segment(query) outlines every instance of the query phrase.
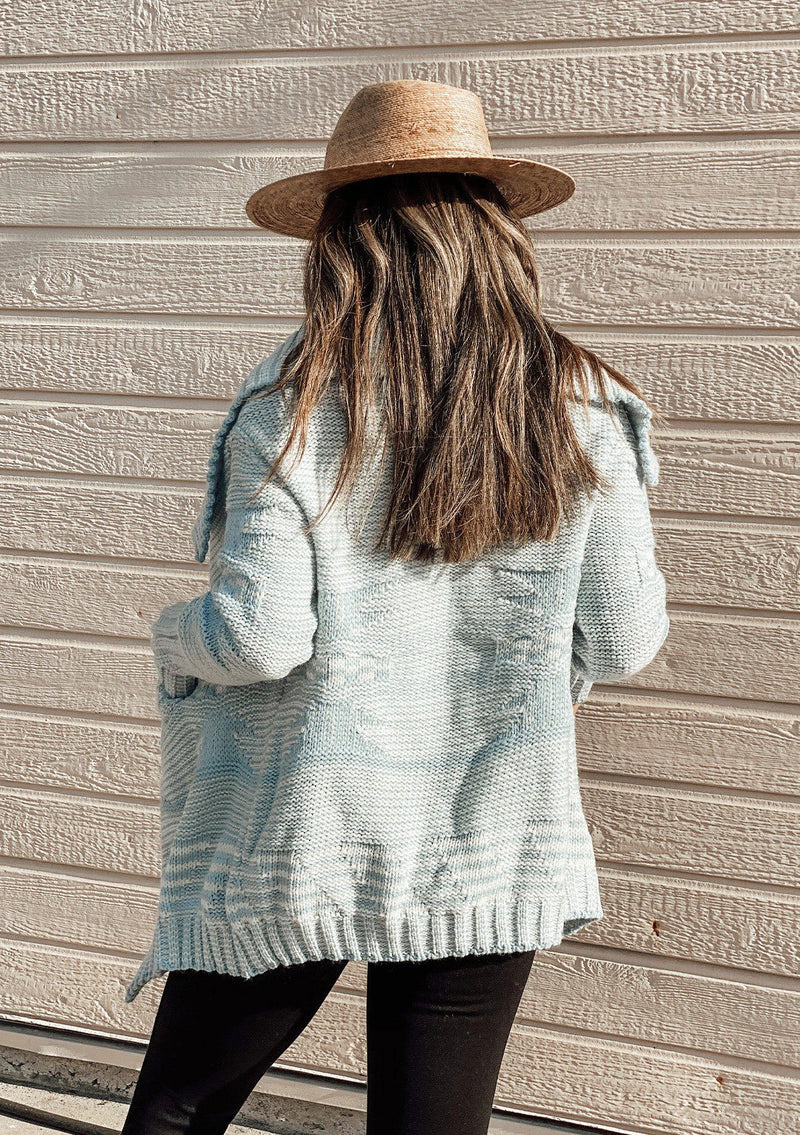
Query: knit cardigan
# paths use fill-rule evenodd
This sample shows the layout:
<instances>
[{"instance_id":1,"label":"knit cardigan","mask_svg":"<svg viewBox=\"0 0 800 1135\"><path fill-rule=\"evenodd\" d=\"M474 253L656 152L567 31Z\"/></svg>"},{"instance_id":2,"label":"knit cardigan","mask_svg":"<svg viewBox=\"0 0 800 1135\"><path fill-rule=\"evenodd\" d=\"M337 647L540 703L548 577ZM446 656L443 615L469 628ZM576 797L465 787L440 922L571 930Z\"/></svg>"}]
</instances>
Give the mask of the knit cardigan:
<instances>
[{"instance_id":1,"label":"knit cardigan","mask_svg":"<svg viewBox=\"0 0 800 1135\"><path fill-rule=\"evenodd\" d=\"M124 994L131 1002L147 982L169 970L190 968L250 977L273 967L315 959L406 960L548 948L603 915L591 835L581 806L572 703L585 701L594 682L626 679L651 662L668 633L664 578L657 567L645 485L659 480L647 405L608 376L614 400L609 414L595 395L586 411L576 400L573 418L583 446L614 488L588 496L554 539L495 549L469 564L398 562L374 548L389 497L391 460L372 454L349 502L345 494L311 534L304 531L331 495L347 425L334 385L312 415L305 452L292 468L291 454L265 488L261 486L288 433L288 396L279 390L257 400L248 397L274 383L286 353L304 331L303 324L244 380L213 440L205 496L193 530L195 558L209 561L209 590L183 604L173 626L154 625L154 643L164 634L181 673L159 669L156 693L161 722L161 884L151 945Z\"/></svg>"}]
</instances>

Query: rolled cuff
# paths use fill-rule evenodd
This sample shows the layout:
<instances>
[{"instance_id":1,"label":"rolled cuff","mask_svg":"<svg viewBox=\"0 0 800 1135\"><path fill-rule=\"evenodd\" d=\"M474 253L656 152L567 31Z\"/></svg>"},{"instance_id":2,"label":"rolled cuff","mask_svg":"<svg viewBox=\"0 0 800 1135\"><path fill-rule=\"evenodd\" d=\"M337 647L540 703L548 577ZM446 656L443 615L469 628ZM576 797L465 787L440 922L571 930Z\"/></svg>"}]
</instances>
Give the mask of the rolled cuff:
<instances>
[{"instance_id":1,"label":"rolled cuff","mask_svg":"<svg viewBox=\"0 0 800 1135\"><path fill-rule=\"evenodd\" d=\"M571 669L571 677L570 684L571 700L573 704L578 704L584 702L588 697L593 682L584 677L573 662Z\"/></svg>"},{"instance_id":2,"label":"rolled cuff","mask_svg":"<svg viewBox=\"0 0 800 1135\"><path fill-rule=\"evenodd\" d=\"M194 691L198 684L198 680L196 676L184 674L168 666L160 666L159 671L159 679L165 691L170 697L179 698L187 697Z\"/></svg>"}]
</instances>

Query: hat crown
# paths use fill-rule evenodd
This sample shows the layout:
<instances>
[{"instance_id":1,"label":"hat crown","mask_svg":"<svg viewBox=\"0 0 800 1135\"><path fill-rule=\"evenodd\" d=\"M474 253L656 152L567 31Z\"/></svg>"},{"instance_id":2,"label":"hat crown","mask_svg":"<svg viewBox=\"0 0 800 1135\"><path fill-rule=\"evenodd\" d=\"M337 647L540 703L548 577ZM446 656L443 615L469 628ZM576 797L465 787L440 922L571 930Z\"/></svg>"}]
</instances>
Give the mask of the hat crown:
<instances>
[{"instance_id":1,"label":"hat crown","mask_svg":"<svg viewBox=\"0 0 800 1135\"><path fill-rule=\"evenodd\" d=\"M413 79L392 81L369 85L360 89L341 113L326 148L324 168L416 158L462 156L489 158L493 156L482 105L478 96L470 90L439 83Z\"/></svg>"}]
</instances>

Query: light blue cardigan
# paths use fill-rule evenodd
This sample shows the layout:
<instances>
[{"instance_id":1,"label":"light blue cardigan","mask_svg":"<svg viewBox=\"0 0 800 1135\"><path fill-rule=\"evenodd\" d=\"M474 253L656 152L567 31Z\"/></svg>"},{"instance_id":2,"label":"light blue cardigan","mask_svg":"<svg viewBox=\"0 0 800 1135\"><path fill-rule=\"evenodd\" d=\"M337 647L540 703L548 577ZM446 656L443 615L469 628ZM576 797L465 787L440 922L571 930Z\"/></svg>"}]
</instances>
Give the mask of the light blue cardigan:
<instances>
[{"instance_id":1,"label":"light blue cardigan","mask_svg":"<svg viewBox=\"0 0 800 1135\"><path fill-rule=\"evenodd\" d=\"M390 484L375 455L350 503L338 505L309 537L303 530L331 495L346 425L333 391L315 411L303 460L284 470L251 502L287 434L288 414L281 392L250 402L246 396L272 384L302 325L244 381L213 441L206 494L193 531L196 559L209 558L209 589L183 606L168 645L190 681L182 688L162 669L156 695L162 718L162 878L152 944L124 995L131 1002L145 983L169 970L189 968L252 976L269 968L316 958L396 960L546 948L603 916L592 842L581 804L572 702L585 700L594 681L627 679L653 660L668 633L664 578L657 567L645 485L659 479L647 405L612 380L614 414L575 403L575 422L584 446L615 488L585 501L579 514L553 541L495 550L475 563L455 565L392 562L373 550Z\"/></svg>"}]
</instances>

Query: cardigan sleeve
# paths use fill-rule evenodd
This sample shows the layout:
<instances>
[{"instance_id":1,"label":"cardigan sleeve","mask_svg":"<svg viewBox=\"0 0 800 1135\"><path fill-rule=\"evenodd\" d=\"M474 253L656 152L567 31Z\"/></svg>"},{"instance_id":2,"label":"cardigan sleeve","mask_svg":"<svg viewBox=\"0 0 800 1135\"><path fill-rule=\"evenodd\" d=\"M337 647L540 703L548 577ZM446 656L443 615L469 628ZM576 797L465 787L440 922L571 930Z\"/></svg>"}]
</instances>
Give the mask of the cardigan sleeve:
<instances>
[{"instance_id":1,"label":"cardigan sleeve","mask_svg":"<svg viewBox=\"0 0 800 1135\"><path fill-rule=\"evenodd\" d=\"M174 670L220 685L243 685L280 679L312 657L317 626L315 558L312 541L304 531L307 516L278 471L262 489L273 455L267 454L236 425L229 434L225 448L226 476L224 539L210 561L210 589L185 604L170 635L168 622L163 629L170 641L159 639L158 619L154 627L154 641Z\"/></svg>"},{"instance_id":2,"label":"cardigan sleeve","mask_svg":"<svg viewBox=\"0 0 800 1135\"><path fill-rule=\"evenodd\" d=\"M670 624L666 606L665 578L656 564L654 538L645 483L646 468L641 465L641 441L623 407L612 416L605 414L602 429L609 432L606 443L612 455L607 473L612 483L611 491L598 491L593 506L583 559L574 620L570 683L573 704L585 701L594 682L631 677L654 659L667 636ZM656 482L651 465L650 483Z\"/></svg>"}]
</instances>

